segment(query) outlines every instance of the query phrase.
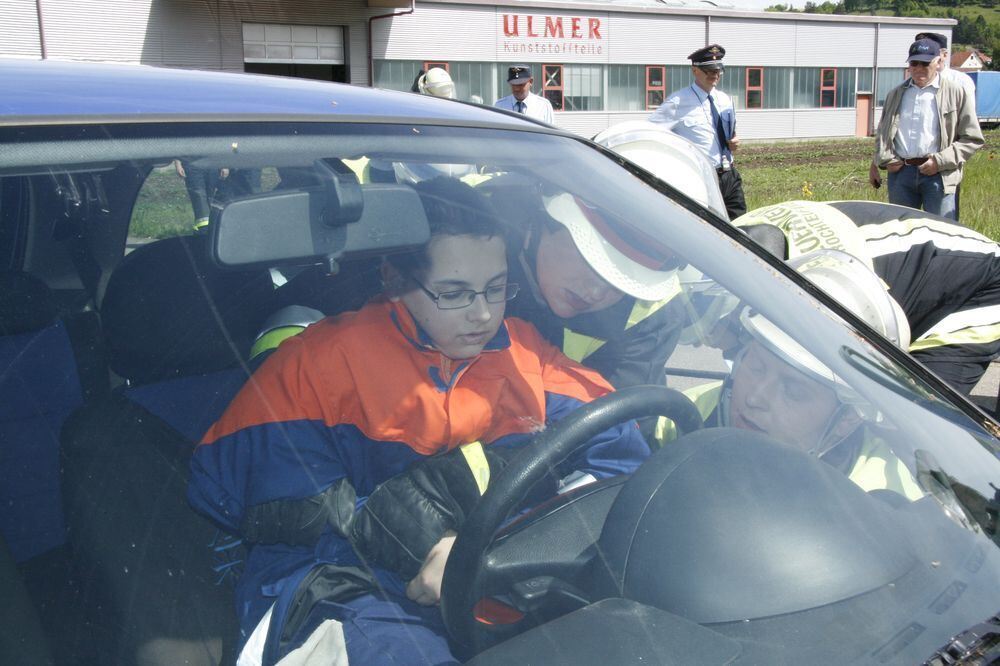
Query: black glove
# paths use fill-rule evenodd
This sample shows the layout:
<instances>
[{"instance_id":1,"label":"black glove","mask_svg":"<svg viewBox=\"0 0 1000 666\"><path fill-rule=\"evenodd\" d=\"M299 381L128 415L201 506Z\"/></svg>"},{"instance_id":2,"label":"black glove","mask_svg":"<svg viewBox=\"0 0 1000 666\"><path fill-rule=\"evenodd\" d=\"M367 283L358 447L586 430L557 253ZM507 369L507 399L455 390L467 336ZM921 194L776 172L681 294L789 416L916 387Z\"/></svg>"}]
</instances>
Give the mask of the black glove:
<instances>
[{"instance_id":1,"label":"black glove","mask_svg":"<svg viewBox=\"0 0 1000 666\"><path fill-rule=\"evenodd\" d=\"M291 500L278 500L249 507L244 515L240 528L241 535L246 542L265 544L283 543L291 545L314 546L329 525L334 532L344 537L348 536L355 508L356 494L353 486L343 477L322 493L308 498Z\"/></svg>"},{"instance_id":2,"label":"black glove","mask_svg":"<svg viewBox=\"0 0 1000 666\"><path fill-rule=\"evenodd\" d=\"M458 531L482 495L474 473L461 448L428 458L414 464L405 471L379 485L358 512L352 526L352 540L359 554L371 563L400 574L406 581L416 576L430 550L448 530ZM482 447L491 479L502 470L516 450Z\"/></svg>"}]
</instances>

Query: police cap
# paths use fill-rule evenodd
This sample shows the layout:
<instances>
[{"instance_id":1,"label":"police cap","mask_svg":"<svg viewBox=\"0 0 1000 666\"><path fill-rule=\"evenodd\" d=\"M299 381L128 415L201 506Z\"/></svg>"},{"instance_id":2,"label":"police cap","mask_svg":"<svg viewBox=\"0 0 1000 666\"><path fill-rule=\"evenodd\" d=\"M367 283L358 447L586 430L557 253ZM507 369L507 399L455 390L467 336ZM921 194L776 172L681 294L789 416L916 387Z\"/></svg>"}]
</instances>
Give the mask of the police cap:
<instances>
[{"instance_id":1,"label":"police cap","mask_svg":"<svg viewBox=\"0 0 1000 666\"><path fill-rule=\"evenodd\" d=\"M515 65L508 68L508 78L507 82L510 84L522 84L533 78L530 66L526 65Z\"/></svg>"},{"instance_id":2,"label":"police cap","mask_svg":"<svg viewBox=\"0 0 1000 666\"><path fill-rule=\"evenodd\" d=\"M725 49L718 44L711 44L690 54L688 57L692 62L692 66L713 69L723 69L724 66L722 61L725 55Z\"/></svg>"}]
</instances>

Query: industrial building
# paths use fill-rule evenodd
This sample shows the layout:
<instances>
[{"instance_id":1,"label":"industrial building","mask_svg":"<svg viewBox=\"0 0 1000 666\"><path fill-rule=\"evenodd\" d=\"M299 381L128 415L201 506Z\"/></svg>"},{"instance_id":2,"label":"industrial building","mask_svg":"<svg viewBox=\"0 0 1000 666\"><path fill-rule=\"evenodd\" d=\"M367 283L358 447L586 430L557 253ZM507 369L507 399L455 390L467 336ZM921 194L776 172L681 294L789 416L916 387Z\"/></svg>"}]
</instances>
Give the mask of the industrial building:
<instances>
[{"instance_id":1,"label":"industrial building","mask_svg":"<svg viewBox=\"0 0 1000 666\"><path fill-rule=\"evenodd\" d=\"M113 3L89 0L0 0L0 56L136 63L160 66L288 75L408 91L419 70L438 65L449 70L461 99L490 103L508 93L504 75L509 64L528 63L535 69L535 91L553 101L556 125L588 137L617 122L644 118L673 90L692 83L686 55L708 43L720 43L727 49L725 74L720 87L732 96L739 113L738 133L742 138L792 138L867 135L878 118L878 109L888 91L903 80L907 48L917 31L951 33L955 20L756 12L699 4L645 0L600 2L447 0L124 0Z\"/></svg>"}]
</instances>

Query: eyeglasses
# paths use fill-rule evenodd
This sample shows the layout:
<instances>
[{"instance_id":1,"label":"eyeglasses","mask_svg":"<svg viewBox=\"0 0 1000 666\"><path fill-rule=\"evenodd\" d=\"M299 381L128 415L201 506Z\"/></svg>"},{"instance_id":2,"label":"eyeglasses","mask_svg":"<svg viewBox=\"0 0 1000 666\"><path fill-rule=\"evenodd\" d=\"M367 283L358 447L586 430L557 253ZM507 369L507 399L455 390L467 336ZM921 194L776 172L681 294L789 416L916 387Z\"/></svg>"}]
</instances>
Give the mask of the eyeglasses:
<instances>
[{"instance_id":1,"label":"eyeglasses","mask_svg":"<svg viewBox=\"0 0 1000 666\"><path fill-rule=\"evenodd\" d=\"M916 61L909 61L909 65L911 68L916 67L929 67L931 63L930 62Z\"/></svg>"},{"instance_id":2,"label":"eyeglasses","mask_svg":"<svg viewBox=\"0 0 1000 666\"><path fill-rule=\"evenodd\" d=\"M723 65L710 67L706 66L698 66L698 69L702 72L707 75L719 74L721 76L725 67Z\"/></svg>"},{"instance_id":3,"label":"eyeglasses","mask_svg":"<svg viewBox=\"0 0 1000 666\"><path fill-rule=\"evenodd\" d=\"M506 283L488 287L482 291L468 290L459 290L444 292L436 294L428 289L414 277L409 278L430 298L434 301L439 309L444 310L462 309L472 305L478 295L483 295L487 303L496 304L512 300L517 294L519 290L519 285L515 283Z\"/></svg>"}]
</instances>

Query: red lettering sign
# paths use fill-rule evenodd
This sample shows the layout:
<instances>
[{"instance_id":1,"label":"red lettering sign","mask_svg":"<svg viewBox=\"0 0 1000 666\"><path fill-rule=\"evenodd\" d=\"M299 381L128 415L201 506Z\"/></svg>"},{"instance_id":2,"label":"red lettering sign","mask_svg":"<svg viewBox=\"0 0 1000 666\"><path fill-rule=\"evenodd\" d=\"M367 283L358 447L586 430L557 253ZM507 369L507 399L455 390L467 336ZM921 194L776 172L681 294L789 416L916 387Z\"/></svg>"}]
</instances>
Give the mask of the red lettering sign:
<instances>
[{"instance_id":1,"label":"red lettering sign","mask_svg":"<svg viewBox=\"0 0 1000 666\"><path fill-rule=\"evenodd\" d=\"M571 37L574 39L578 39L582 38L581 26L579 17L573 17L571 20L572 32Z\"/></svg>"},{"instance_id":2,"label":"red lettering sign","mask_svg":"<svg viewBox=\"0 0 1000 666\"><path fill-rule=\"evenodd\" d=\"M545 37L564 38L563 26L561 17L556 17L546 16L546 20ZM597 19L591 19L591 21L595 21Z\"/></svg>"},{"instance_id":3,"label":"red lettering sign","mask_svg":"<svg viewBox=\"0 0 1000 666\"><path fill-rule=\"evenodd\" d=\"M519 36L518 27L518 15L512 15L504 14L503 17L504 34L508 37Z\"/></svg>"},{"instance_id":4,"label":"red lettering sign","mask_svg":"<svg viewBox=\"0 0 1000 666\"><path fill-rule=\"evenodd\" d=\"M533 16L528 14L527 19L527 37L538 37L539 35L533 31Z\"/></svg>"},{"instance_id":5,"label":"red lettering sign","mask_svg":"<svg viewBox=\"0 0 1000 666\"><path fill-rule=\"evenodd\" d=\"M594 18L588 19L589 23L589 39L601 39L600 28L600 19Z\"/></svg>"}]
</instances>

